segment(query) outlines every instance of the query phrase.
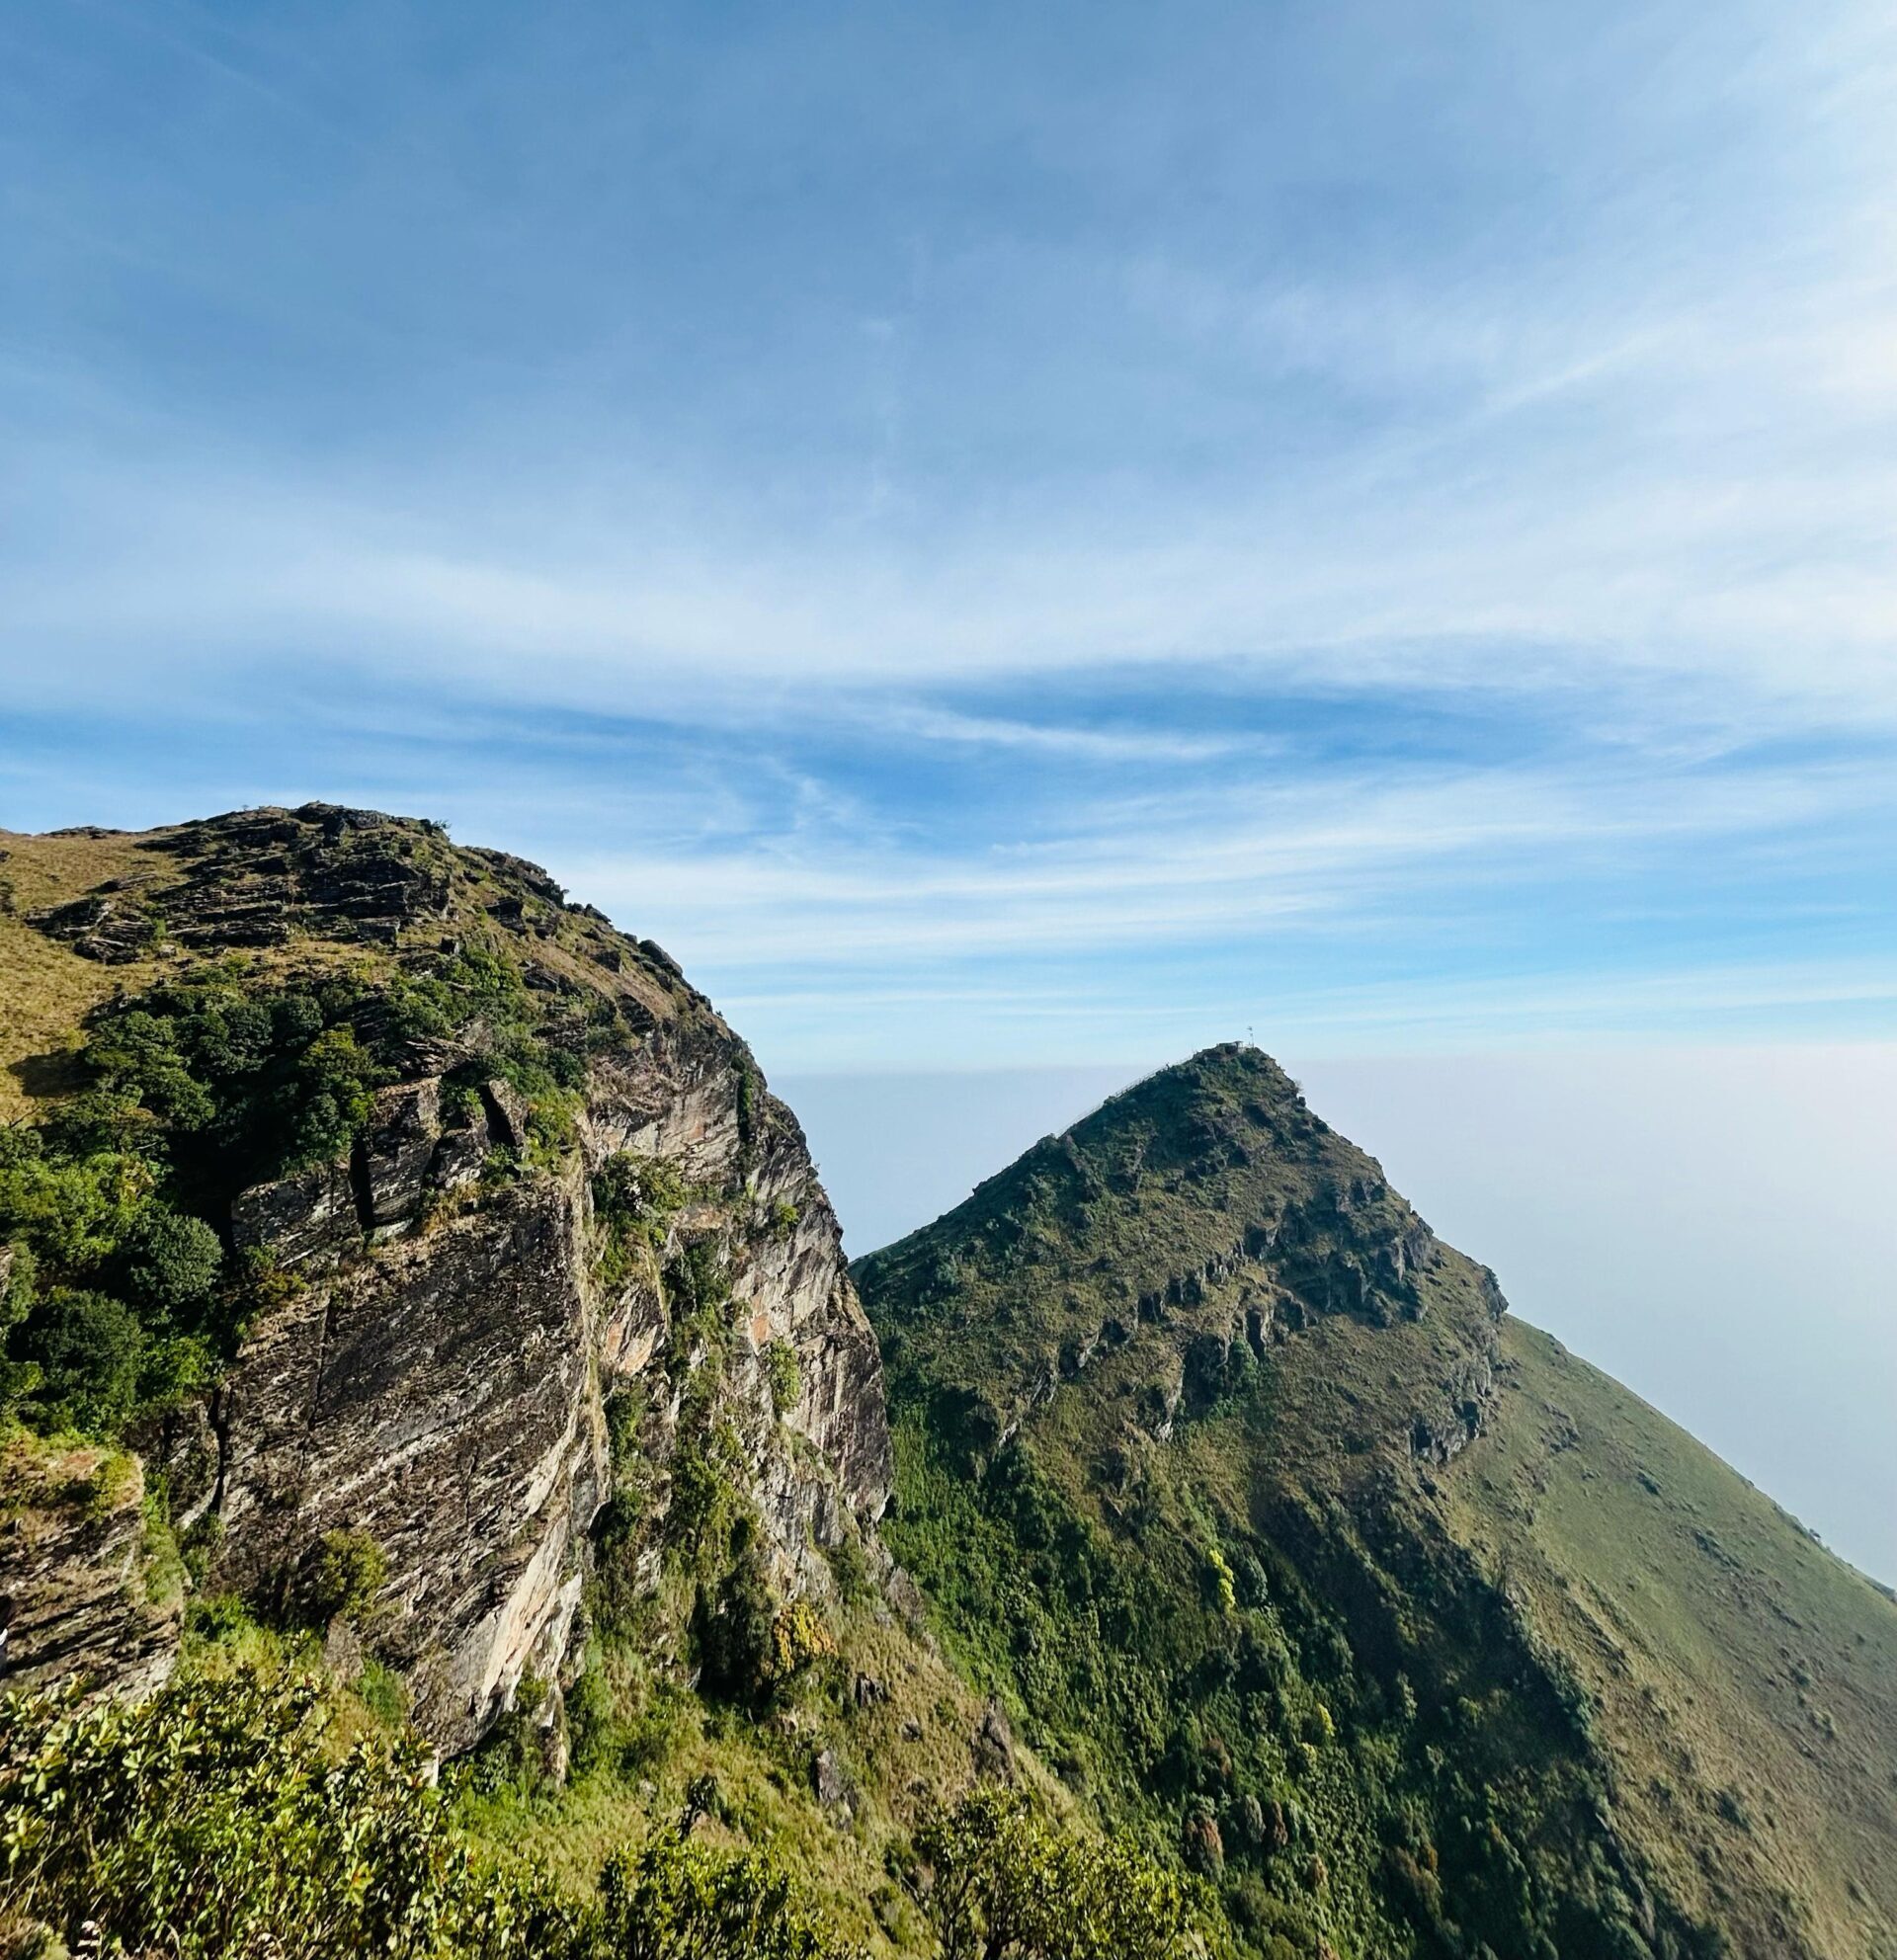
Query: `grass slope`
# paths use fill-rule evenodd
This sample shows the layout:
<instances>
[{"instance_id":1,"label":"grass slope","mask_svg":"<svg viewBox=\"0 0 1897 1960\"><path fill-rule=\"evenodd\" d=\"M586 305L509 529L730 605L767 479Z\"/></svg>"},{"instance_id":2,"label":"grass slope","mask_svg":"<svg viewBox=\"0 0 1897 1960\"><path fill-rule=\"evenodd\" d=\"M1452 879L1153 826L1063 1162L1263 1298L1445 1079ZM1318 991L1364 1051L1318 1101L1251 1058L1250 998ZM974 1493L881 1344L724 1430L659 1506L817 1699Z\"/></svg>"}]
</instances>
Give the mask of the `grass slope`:
<instances>
[{"instance_id":1,"label":"grass slope","mask_svg":"<svg viewBox=\"0 0 1897 1960\"><path fill-rule=\"evenodd\" d=\"M112 968L89 959L30 927L27 915L72 902L111 879L138 874L150 861L138 853L139 838L129 834L81 832L36 836L0 830L0 985L8 1010L0 1019L0 1120L19 1118L42 1097L72 1086L59 1065L87 1012L122 986L134 990L158 971L156 959Z\"/></svg>"},{"instance_id":2,"label":"grass slope","mask_svg":"<svg viewBox=\"0 0 1897 1960\"><path fill-rule=\"evenodd\" d=\"M1269 1955L1888 1955L1895 1609L1684 1434L1501 1312L1491 1275L1433 1238L1365 1157L1312 1116L1288 1079L1257 1051L1228 1046L1152 1078L1032 1150L939 1222L858 1265L859 1283L885 1345L897 1417L898 1498L887 1536L924 1585L948 1651L1007 1702L1037 1748L1101 1812L1216 1878L1240 1939Z\"/></svg>"},{"instance_id":3,"label":"grass slope","mask_svg":"<svg viewBox=\"0 0 1897 1960\"><path fill-rule=\"evenodd\" d=\"M1621 1806L1670 1887L1705 1918L1742 1926L1753 1949L1872 1957L1897 1953L1897 1604L1816 1541L1771 1500L1644 1402L1532 1328L1507 1322L1501 1403L1489 1433L1445 1484L1450 1524L1573 1664L1595 1702L1600 1730L1620 1772Z\"/></svg>"}]
</instances>

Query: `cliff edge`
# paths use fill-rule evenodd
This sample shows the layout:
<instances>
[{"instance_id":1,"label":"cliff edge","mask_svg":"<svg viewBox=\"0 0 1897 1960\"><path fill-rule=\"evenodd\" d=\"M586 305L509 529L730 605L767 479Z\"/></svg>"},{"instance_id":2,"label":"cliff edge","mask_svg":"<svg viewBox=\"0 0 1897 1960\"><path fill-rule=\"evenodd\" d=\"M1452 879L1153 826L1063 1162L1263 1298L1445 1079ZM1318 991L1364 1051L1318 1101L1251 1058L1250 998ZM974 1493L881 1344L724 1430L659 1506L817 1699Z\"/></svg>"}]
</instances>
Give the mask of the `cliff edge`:
<instances>
[{"instance_id":1,"label":"cliff edge","mask_svg":"<svg viewBox=\"0 0 1897 1960\"><path fill-rule=\"evenodd\" d=\"M695 1476L713 1437L718 1475L759 1522L772 1593L786 1602L835 1588L825 1553L851 1541L881 1566L873 1529L892 1475L878 1352L841 1256L839 1230L794 1118L769 1092L749 1051L659 946L627 938L522 859L454 846L437 826L354 809L252 810L155 832L7 838L5 937L34 977L7 1060L19 1110L53 1122L22 1176L142 1182L152 1197L127 1239L195 1220L216 1234L215 1273L187 1298L157 1303L126 1244L20 1252L37 1269L25 1360L15 1400L124 1400L137 1459L201 1590L322 1610L344 1568L371 1581L375 1651L407 1678L417 1724L451 1753L476 1741L529 1674L557 1682L569 1666L597 1523L615 1506L620 1555L657 1587L685 1435ZM162 1674L178 1617L134 1572L125 1530L30 1531L23 1499L4 1546L14 1677L88 1670L102 1686L140 1685ZM116 1287L139 1314L132 1381L103 1384L35 1327ZM181 1382L149 1380L167 1353Z\"/></svg>"}]
</instances>

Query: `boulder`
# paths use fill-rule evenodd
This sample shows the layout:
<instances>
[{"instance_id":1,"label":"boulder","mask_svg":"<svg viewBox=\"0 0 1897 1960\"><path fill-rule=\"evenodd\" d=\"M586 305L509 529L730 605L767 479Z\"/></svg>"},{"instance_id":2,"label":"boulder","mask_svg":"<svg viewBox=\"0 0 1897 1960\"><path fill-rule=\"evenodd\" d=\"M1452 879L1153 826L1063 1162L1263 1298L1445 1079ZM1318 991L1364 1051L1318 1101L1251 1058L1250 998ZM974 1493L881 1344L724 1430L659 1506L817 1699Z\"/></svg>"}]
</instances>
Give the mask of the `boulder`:
<instances>
[{"instance_id":1,"label":"boulder","mask_svg":"<svg viewBox=\"0 0 1897 1960\"><path fill-rule=\"evenodd\" d=\"M1015 1767L1015 1751L1010 1729L998 1705L991 1701L986 1708L973 1740L973 1752L978 1772L1002 1780L1012 1780Z\"/></svg>"},{"instance_id":2,"label":"boulder","mask_svg":"<svg viewBox=\"0 0 1897 1960\"><path fill-rule=\"evenodd\" d=\"M818 1754L813 1763L812 1778L813 1791L820 1805L827 1810L837 1811L847 1817L853 1814L857 1803L857 1793L844 1771L835 1752L826 1748Z\"/></svg>"},{"instance_id":3,"label":"boulder","mask_svg":"<svg viewBox=\"0 0 1897 1960\"><path fill-rule=\"evenodd\" d=\"M462 1188L477 1182L482 1174L491 1145L486 1122L480 1120L471 1126L445 1131L437 1143L429 1174L430 1183L439 1189L451 1191Z\"/></svg>"}]
</instances>

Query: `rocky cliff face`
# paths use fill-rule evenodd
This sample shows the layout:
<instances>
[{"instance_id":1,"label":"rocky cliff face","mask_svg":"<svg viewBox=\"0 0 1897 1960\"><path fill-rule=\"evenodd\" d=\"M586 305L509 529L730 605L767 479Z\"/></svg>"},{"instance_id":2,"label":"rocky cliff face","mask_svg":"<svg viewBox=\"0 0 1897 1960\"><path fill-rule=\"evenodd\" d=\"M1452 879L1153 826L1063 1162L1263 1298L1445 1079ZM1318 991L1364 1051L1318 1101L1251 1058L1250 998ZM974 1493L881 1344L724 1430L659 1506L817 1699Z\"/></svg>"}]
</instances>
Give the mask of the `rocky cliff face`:
<instances>
[{"instance_id":1,"label":"rocky cliff face","mask_svg":"<svg viewBox=\"0 0 1897 1960\"><path fill-rule=\"evenodd\" d=\"M734 1493L762 1521L773 1583L788 1598L832 1585L823 1549L873 1531L892 1474L878 1351L842 1260L839 1231L794 1119L766 1090L749 1053L658 948L623 939L530 865L453 848L431 827L326 808L255 812L142 840L155 870L45 913L39 927L92 960L116 960L138 935L99 932L105 911L148 921L143 938L180 965L232 945L278 944L293 960L369 945L400 975L436 976L475 947L506 968L559 1071L556 1136L502 1074L482 1073L496 1044L486 1010L384 1041L392 1072L346 1149L235 1193L219 1223L264 1299L216 1390L143 1438L148 1467L163 1478L176 1530L213 1546L205 1584L283 1603L307 1591L326 1542L367 1547L379 1587L371 1614L376 1651L409 1677L418 1724L451 1752L475 1742L527 1672L556 1682L573 1644L595 1520L615 1485L609 1405L636 1406L639 1524L656 1578L681 1403L707 1384ZM72 1637L75 1614L102 1623L82 1585L70 1613L42 1613L13 1663L31 1671L84 1659L104 1677L130 1678L112 1645ZM597 1201L616 1171L624 1189L664 1184L671 1197L643 1211L629 1243Z\"/></svg>"},{"instance_id":2,"label":"rocky cliff face","mask_svg":"<svg viewBox=\"0 0 1897 1960\"><path fill-rule=\"evenodd\" d=\"M827 1568L812 1552L878 1516L888 1489L889 1453L877 1350L841 1263L838 1229L787 1111L769 1109L769 1141L751 1153L738 1112L753 1080L716 1041L655 1042L639 1063L601 1071L587 1084L581 1147L572 1160L469 1204L423 1211L486 1156L497 1110L442 1131L434 1081L405 1085L389 1099L390 1126L370 1138L362 1217L351 1207L348 1164L326 1165L238 1199L239 1232L292 1264L320 1263L342 1237L350 1248L255 1328L211 1404L169 1436L163 1456L187 1526L206 1508L222 1521L218 1577L247 1588L290 1583L298 1562L332 1530L366 1533L388 1559L382 1649L411 1678L419 1724L452 1750L474 1741L526 1672L557 1678L589 1563L589 1531L610 1487L606 1401L634 1383L648 1391L641 1447L661 1477L692 1356L674 1351L663 1256L683 1243L715 1243L731 1272L737 1356L723 1389L726 1417L744 1438L751 1496L768 1524L781 1584L791 1594L826 1584ZM620 1152L677 1164L695 1186L728 1193L682 1211L650 1265L610 1288L596 1276L590 1173ZM765 1360L775 1343L793 1359L799 1393L780 1421ZM654 1509L654 1542L663 1530L663 1491Z\"/></svg>"},{"instance_id":3,"label":"rocky cliff face","mask_svg":"<svg viewBox=\"0 0 1897 1960\"><path fill-rule=\"evenodd\" d=\"M136 1459L100 1445L34 1447L21 1436L0 1447L0 1569L6 1576L5 1619L0 1624L0 1669L13 1677L26 1671L50 1678L80 1671L137 1694L157 1685L168 1671L182 1623L177 1574L153 1570L148 1556L142 1468Z\"/></svg>"}]
</instances>

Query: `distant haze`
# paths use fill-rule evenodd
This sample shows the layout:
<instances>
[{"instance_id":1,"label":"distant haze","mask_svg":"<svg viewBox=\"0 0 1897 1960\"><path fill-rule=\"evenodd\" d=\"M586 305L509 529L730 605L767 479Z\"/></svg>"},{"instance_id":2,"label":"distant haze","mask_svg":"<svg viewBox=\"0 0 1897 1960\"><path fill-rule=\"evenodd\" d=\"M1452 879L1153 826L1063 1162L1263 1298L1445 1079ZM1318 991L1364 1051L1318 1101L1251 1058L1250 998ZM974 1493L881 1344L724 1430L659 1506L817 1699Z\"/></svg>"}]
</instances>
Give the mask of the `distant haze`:
<instances>
[{"instance_id":1,"label":"distant haze","mask_svg":"<svg viewBox=\"0 0 1897 1960\"><path fill-rule=\"evenodd\" d=\"M1374 1156L1443 1238L1495 1266L1513 1307L1660 1407L1876 1578L1897 1579L1897 1286L1892 1277L1892 1182L1897 1169L1897 1045L1869 1045L1284 1060L1321 1115ZM784 1076L774 1084L800 1114L855 1256L936 1217L1041 1135L1060 1128L1146 1069L1130 1064L1003 1071Z\"/></svg>"}]
</instances>

